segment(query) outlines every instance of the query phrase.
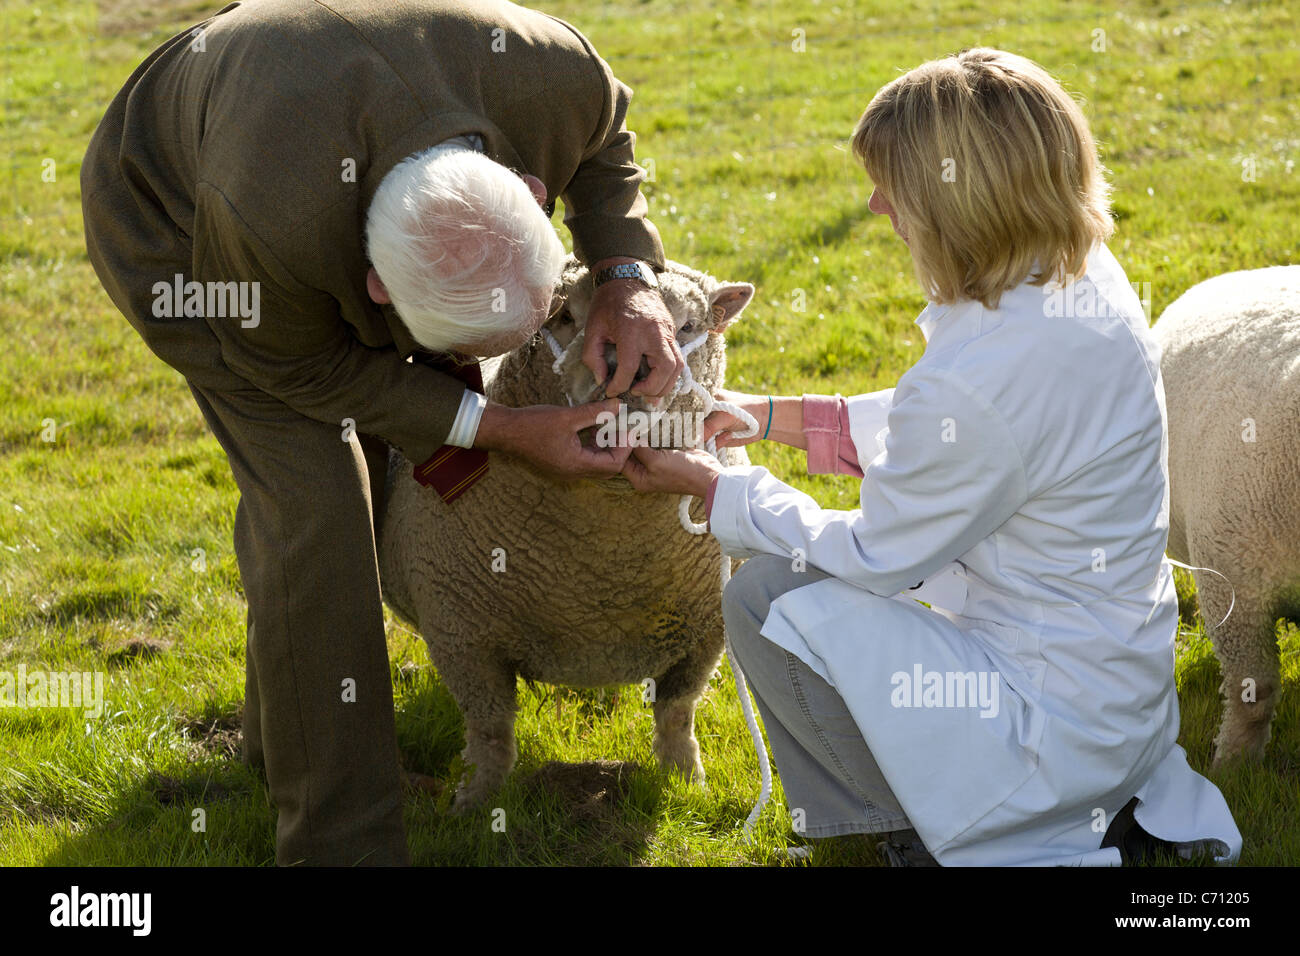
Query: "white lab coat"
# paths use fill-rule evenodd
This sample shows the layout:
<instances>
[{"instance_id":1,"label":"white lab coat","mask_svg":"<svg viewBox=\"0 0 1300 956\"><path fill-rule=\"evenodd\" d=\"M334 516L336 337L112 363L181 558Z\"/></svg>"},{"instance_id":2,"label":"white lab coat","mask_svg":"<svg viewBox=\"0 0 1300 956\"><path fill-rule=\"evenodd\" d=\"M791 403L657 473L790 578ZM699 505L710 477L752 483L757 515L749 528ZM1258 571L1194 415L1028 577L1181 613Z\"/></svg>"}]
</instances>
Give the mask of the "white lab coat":
<instances>
[{"instance_id":1,"label":"white lab coat","mask_svg":"<svg viewBox=\"0 0 1300 956\"><path fill-rule=\"evenodd\" d=\"M923 356L892 389L848 399L851 434L865 472L858 511L825 510L757 465L728 467L717 481L710 529L731 556L786 555L834 575L776 599L761 633L810 665L840 693L908 818L941 865L1118 865L1118 849L1098 847L1115 813L1137 795L1137 822L1157 837L1182 844L1204 843L1222 864L1238 860L1242 839L1222 795L1212 783L1190 769L1176 740L1180 722L1173 667L1178 605L1171 570L1163 556L1168 532L1167 427L1159 355L1138 300L1109 249L1097 247L1085 276L1066 288L1023 285L1005 294L996 311L972 302L926 308L916 321L928 343ZM960 692L986 679L986 704L966 707Z\"/></svg>"}]
</instances>

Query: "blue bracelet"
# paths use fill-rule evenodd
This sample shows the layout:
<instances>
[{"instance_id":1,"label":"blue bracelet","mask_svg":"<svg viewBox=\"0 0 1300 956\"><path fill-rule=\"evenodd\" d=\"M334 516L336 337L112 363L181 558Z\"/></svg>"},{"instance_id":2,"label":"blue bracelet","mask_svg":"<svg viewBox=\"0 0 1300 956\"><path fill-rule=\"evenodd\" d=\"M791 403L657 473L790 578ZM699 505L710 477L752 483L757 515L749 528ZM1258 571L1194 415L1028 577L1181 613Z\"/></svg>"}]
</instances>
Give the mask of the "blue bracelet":
<instances>
[{"instance_id":1,"label":"blue bracelet","mask_svg":"<svg viewBox=\"0 0 1300 956\"><path fill-rule=\"evenodd\" d=\"M770 431L773 413L773 400L771 395L769 395L769 416L766 428L762 437L762 440L766 440Z\"/></svg>"}]
</instances>

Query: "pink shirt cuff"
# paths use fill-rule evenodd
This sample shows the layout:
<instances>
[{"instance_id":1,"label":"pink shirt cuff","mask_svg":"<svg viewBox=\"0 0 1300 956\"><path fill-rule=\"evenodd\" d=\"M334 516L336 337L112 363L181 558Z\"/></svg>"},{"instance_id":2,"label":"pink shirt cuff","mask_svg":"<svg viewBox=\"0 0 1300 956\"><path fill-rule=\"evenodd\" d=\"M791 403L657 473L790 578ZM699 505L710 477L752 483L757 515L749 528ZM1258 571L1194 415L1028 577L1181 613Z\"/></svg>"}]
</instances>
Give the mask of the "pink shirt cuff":
<instances>
[{"instance_id":1,"label":"pink shirt cuff","mask_svg":"<svg viewBox=\"0 0 1300 956\"><path fill-rule=\"evenodd\" d=\"M802 428L807 444L808 474L845 474L863 478L855 445L851 437L847 404L842 396L811 395L805 394L802 399Z\"/></svg>"}]
</instances>

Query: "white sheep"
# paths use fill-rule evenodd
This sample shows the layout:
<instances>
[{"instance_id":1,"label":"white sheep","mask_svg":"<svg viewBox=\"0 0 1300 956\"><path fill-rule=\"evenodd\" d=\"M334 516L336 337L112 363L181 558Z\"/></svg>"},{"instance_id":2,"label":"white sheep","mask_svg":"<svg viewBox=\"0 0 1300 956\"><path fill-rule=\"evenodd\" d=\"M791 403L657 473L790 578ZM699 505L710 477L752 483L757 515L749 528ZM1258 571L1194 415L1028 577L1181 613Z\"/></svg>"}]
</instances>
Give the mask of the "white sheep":
<instances>
[{"instance_id":1,"label":"white sheep","mask_svg":"<svg viewBox=\"0 0 1300 956\"><path fill-rule=\"evenodd\" d=\"M1177 560L1218 572L1194 571L1202 617L1220 663L1226 704L1215 746L1214 765L1239 755L1262 756L1281 689L1275 623L1280 616L1300 620L1300 265L1228 273L1193 286L1165 310L1153 330L1159 344L1168 416L1170 493L1168 554Z\"/></svg>"},{"instance_id":2,"label":"white sheep","mask_svg":"<svg viewBox=\"0 0 1300 956\"><path fill-rule=\"evenodd\" d=\"M456 793L453 809L461 812L482 802L502 785L515 762L516 677L561 685L597 687L653 681L656 755L660 762L702 783L703 770L693 729L695 707L721 657L724 642L719 583L721 554L713 537L688 535L679 522L677 495L639 494L621 477L567 481L546 476L521 459L493 453L486 476L449 505L413 479L411 464L395 450L390 453L385 512L377 542L383 594L390 607L419 630L442 679L461 709L467 733L462 759L470 771ZM490 400L510 406L580 403L599 396L600 388L579 358L592 289L589 272L571 257L562 277L566 308L546 325L551 347L539 336L485 371L485 392ZM687 346L706 334L686 358L694 379L710 393L724 384L725 347L721 333L753 297L752 285L720 282L672 261L660 277L662 294L677 324L679 345ZM662 410L687 415L704 410L699 393L681 389ZM748 463L742 448L722 449L725 464ZM691 437L662 429L661 444L678 446ZM694 518L702 521L702 503L695 501ZM644 403L633 401L631 410L645 412Z\"/></svg>"}]
</instances>

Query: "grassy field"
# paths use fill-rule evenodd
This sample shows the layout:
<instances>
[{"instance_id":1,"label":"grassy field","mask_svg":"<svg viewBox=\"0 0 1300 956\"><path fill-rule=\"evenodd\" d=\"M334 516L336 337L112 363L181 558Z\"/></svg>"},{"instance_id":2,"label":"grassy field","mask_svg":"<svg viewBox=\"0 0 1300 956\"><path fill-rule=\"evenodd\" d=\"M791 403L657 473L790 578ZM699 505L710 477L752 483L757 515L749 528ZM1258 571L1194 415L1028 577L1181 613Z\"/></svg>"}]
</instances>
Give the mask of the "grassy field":
<instances>
[{"instance_id":1,"label":"grassy field","mask_svg":"<svg viewBox=\"0 0 1300 956\"><path fill-rule=\"evenodd\" d=\"M77 166L105 105L137 63L163 39L223 5L189 0L6 1L0 7L0 327L8 344L0 363L0 670L106 671L107 712L97 720L59 709L0 710L0 862L8 864L271 864L274 815L260 781L235 760L243 686L244 604L230 536L238 491L180 376L152 356L103 293L86 259L81 230ZM645 192L671 258L759 288L748 314L729 332L731 385L754 392L858 392L890 386L924 351L914 319L922 306L903 244L866 207L871 185L845 149L854 121L878 86L923 60L983 43L1035 58L1082 98L1116 186L1114 254L1150 298L1152 318L1191 284L1223 271L1300 261L1300 53L1295 6L1282 3L1023 2L633 2L537 3L581 28L636 94L629 125L639 133L638 156L655 173ZM651 753L652 717L637 693L521 689L518 769L499 801L509 825L495 833L489 813L452 819L432 796L412 792L406 809L413 859L420 864L775 864L790 830L780 785L752 843L739 830L757 792L757 766L726 664L699 708L697 726L710 786L700 791L656 770ZM1187 611L1177 664L1184 745L1192 764L1221 787L1245 837L1244 864L1300 863L1300 640L1293 625L1278 623L1286 686L1264 763L1207 771L1218 715L1218 667L1193 605L1190 578L1179 578ZM445 780L462 743L460 718L416 635L389 619L400 745L408 769ZM832 507L853 507L857 482L806 477L795 453L757 446L752 456ZM818 846L813 863L880 863L865 841L841 838ZM554 767L600 759L623 760L620 773ZM205 810L206 832L191 829L195 808Z\"/></svg>"}]
</instances>

